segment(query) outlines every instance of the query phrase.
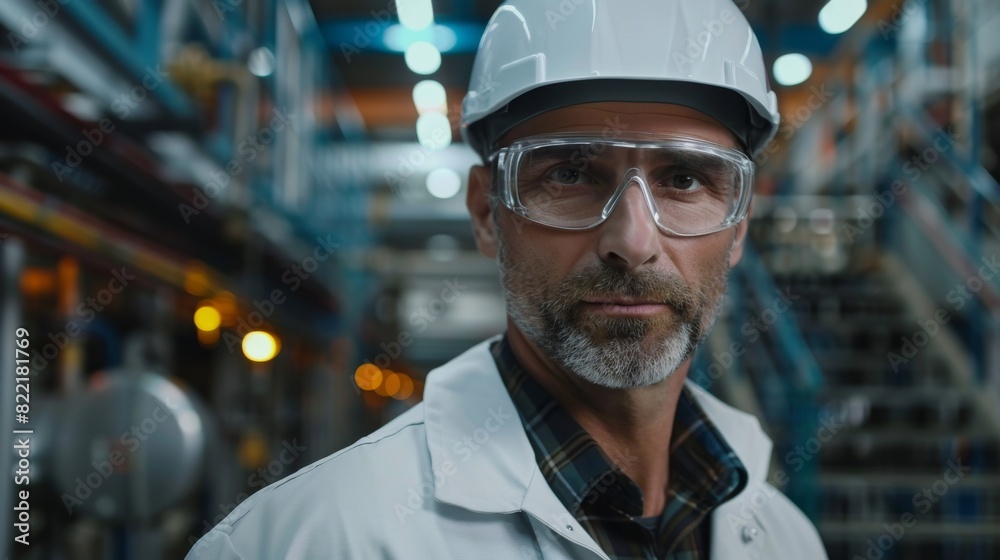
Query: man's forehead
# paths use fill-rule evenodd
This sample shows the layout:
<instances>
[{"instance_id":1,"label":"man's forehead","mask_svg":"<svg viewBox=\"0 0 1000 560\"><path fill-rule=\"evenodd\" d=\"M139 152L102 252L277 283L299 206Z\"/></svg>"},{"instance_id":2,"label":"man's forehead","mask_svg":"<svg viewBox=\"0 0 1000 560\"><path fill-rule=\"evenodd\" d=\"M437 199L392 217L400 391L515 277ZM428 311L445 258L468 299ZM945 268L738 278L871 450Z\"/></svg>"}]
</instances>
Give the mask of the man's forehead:
<instances>
[{"instance_id":1,"label":"man's forehead","mask_svg":"<svg viewBox=\"0 0 1000 560\"><path fill-rule=\"evenodd\" d=\"M735 135L720 123L705 113L681 105L661 103L600 102L577 105L551 110L520 123L504 135L501 145L508 145L517 139L542 134L569 132L597 132L605 135L628 132L678 134L696 137L727 147L740 149Z\"/></svg>"}]
</instances>

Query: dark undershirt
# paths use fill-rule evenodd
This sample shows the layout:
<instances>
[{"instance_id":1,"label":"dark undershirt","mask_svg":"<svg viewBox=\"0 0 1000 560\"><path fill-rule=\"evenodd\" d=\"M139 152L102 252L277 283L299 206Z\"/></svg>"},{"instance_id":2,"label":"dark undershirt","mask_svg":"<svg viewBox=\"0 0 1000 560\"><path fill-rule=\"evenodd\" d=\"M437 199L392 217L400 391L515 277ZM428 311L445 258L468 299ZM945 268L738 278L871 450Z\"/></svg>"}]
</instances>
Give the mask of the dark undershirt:
<instances>
[{"instance_id":1,"label":"dark undershirt","mask_svg":"<svg viewBox=\"0 0 1000 560\"><path fill-rule=\"evenodd\" d=\"M654 535L658 533L659 524L661 517L659 514L654 516L644 517L635 517L634 520L639 523L654 534Z\"/></svg>"}]
</instances>

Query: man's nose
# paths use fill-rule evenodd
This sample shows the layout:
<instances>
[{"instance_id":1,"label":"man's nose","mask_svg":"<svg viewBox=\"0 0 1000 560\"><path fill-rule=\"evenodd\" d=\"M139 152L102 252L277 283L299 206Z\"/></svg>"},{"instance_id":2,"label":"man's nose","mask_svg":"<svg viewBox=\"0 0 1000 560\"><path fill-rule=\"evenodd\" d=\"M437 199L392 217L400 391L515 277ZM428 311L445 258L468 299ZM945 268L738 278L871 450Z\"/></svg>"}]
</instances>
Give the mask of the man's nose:
<instances>
[{"instance_id":1,"label":"man's nose","mask_svg":"<svg viewBox=\"0 0 1000 560\"><path fill-rule=\"evenodd\" d=\"M631 271L642 265L654 262L660 250L660 231L648 206L640 185L636 180L632 180L627 186L611 215L600 227L599 254L601 259L613 265Z\"/></svg>"}]
</instances>

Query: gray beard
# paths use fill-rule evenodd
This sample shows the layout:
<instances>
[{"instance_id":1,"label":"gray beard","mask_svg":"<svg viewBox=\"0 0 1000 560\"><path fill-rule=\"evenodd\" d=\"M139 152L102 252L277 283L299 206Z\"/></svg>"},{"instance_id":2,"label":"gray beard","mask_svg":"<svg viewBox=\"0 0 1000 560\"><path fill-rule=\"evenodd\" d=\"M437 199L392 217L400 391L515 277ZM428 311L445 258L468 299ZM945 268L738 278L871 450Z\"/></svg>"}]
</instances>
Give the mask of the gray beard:
<instances>
[{"instance_id":1,"label":"gray beard","mask_svg":"<svg viewBox=\"0 0 1000 560\"><path fill-rule=\"evenodd\" d=\"M580 300L573 291L574 278L565 279L557 294L549 293L509 261L501 234L498 253L501 285L507 304L508 315L523 334L558 364L587 381L599 386L614 389L631 389L652 386L669 378L693 353L710 332L720 312L728 274L729 251L720 272L706 289L693 294L679 278L649 279L639 283L625 278L625 273L608 278L603 275L595 283L601 290L640 296L638 285L655 283L671 294L678 316L668 335L661 339L645 342L651 324L644 319L596 317L588 322L575 318L572 305ZM609 336L594 336L601 331Z\"/></svg>"}]
</instances>

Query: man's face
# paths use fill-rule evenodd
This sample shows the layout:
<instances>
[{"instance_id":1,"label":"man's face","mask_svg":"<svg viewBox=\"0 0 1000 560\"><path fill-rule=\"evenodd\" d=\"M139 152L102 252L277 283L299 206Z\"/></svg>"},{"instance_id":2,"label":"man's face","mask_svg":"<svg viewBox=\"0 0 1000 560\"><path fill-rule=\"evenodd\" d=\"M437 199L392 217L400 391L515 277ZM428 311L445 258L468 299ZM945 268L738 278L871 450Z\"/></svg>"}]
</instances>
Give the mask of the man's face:
<instances>
[{"instance_id":1,"label":"man's face","mask_svg":"<svg viewBox=\"0 0 1000 560\"><path fill-rule=\"evenodd\" d=\"M642 388L662 381L689 360L697 345L706 337L720 309L729 268L739 260L747 224L700 237L668 237L659 231L639 189L629 187L612 215L598 227L582 231L558 230L525 220L500 205L493 211L484 210L483 188L489 189L489 169L474 167L470 181L469 206L473 216L479 247L488 257L498 256L508 313L513 325L555 362L592 383L611 388ZM644 132L682 134L736 149L734 138L725 127L700 112L674 105L641 103L594 103L550 111L519 125L505 137L505 145L517 138L557 132Z\"/></svg>"}]
</instances>

